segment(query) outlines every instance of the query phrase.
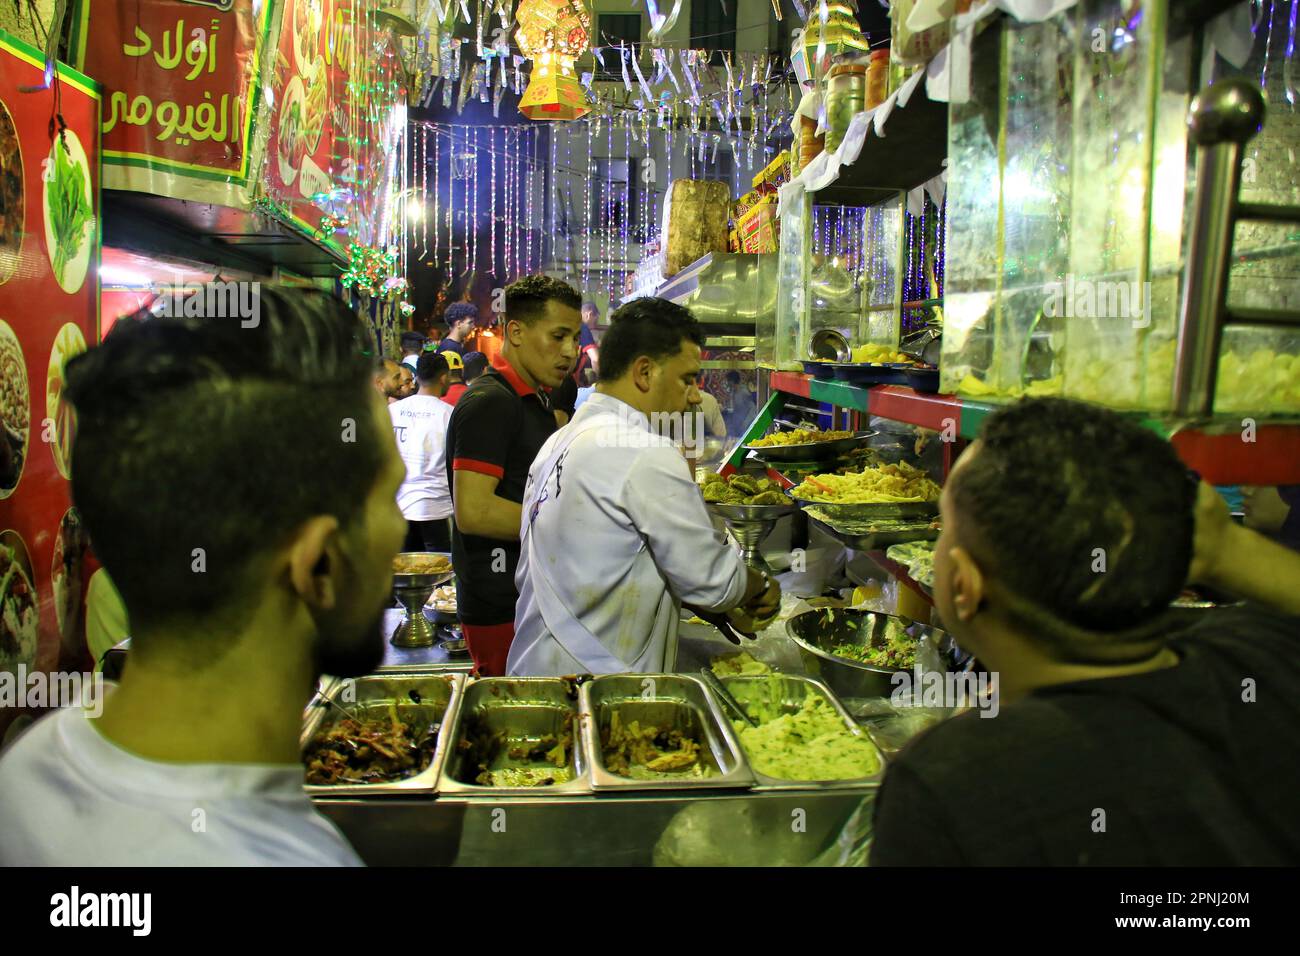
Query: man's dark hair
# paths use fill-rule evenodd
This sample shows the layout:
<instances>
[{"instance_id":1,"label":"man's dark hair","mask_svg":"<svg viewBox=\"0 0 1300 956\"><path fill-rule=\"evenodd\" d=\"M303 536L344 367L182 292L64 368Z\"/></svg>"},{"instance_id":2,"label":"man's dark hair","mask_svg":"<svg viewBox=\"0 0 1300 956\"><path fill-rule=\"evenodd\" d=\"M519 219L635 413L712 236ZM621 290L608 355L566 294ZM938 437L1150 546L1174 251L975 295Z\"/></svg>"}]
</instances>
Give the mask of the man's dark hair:
<instances>
[{"instance_id":1,"label":"man's dark hair","mask_svg":"<svg viewBox=\"0 0 1300 956\"><path fill-rule=\"evenodd\" d=\"M580 309L582 302L580 294L565 282L542 274L535 274L521 278L505 288L505 318L532 324L544 315L547 302L555 301L576 311Z\"/></svg>"},{"instance_id":2,"label":"man's dark hair","mask_svg":"<svg viewBox=\"0 0 1300 956\"><path fill-rule=\"evenodd\" d=\"M593 312L598 313L599 309L597 305L594 301L583 301L581 309L585 312Z\"/></svg>"},{"instance_id":3,"label":"man's dark hair","mask_svg":"<svg viewBox=\"0 0 1300 956\"><path fill-rule=\"evenodd\" d=\"M433 385L439 377L449 372L449 366L446 358L442 353L422 352L419 357L416 364L416 378L421 386Z\"/></svg>"},{"instance_id":4,"label":"man's dark hair","mask_svg":"<svg viewBox=\"0 0 1300 956\"><path fill-rule=\"evenodd\" d=\"M487 357L483 352L472 351L464 354L463 359L463 382L469 383L475 380L486 370L488 363Z\"/></svg>"},{"instance_id":5,"label":"man's dark hair","mask_svg":"<svg viewBox=\"0 0 1300 956\"><path fill-rule=\"evenodd\" d=\"M466 302L457 302L448 305L443 314L443 318L449 330L458 322L468 319L478 322L478 309L474 304Z\"/></svg>"},{"instance_id":6,"label":"man's dark hair","mask_svg":"<svg viewBox=\"0 0 1300 956\"><path fill-rule=\"evenodd\" d=\"M686 340L702 346L704 342L703 329L688 309L661 298L643 297L622 306L610 316L610 327L600 344L600 379L607 381L616 380L626 373L638 357L647 356L657 362L677 354Z\"/></svg>"},{"instance_id":7,"label":"man's dark hair","mask_svg":"<svg viewBox=\"0 0 1300 956\"><path fill-rule=\"evenodd\" d=\"M1063 398L1023 399L986 420L975 456L954 473L948 485L962 540L993 579L1031 607L1020 615L1036 636L1067 652L1078 649L1078 641L1060 637L1071 629L1089 632L1093 646L1125 643L1136 630L1160 617L1185 584L1193 549L1193 510L1197 486L1169 443L1142 425L1108 409ZM1065 632L1043 621L1037 609L1067 626Z\"/></svg>"},{"instance_id":8,"label":"man's dark hair","mask_svg":"<svg viewBox=\"0 0 1300 956\"><path fill-rule=\"evenodd\" d=\"M418 353L423 347L425 340L425 336L419 332L409 331L401 333L400 343L403 353Z\"/></svg>"},{"instance_id":9,"label":"man's dark hair","mask_svg":"<svg viewBox=\"0 0 1300 956\"><path fill-rule=\"evenodd\" d=\"M122 595L136 636L182 621L202 620L225 632L242 625L266 581L262 557L314 515L335 515L346 529L362 519L366 500L382 470L387 433L374 420L373 360L365 354L369 336L359 318L338 298L316 290L261 285L259 323L247 328L232 320L152 317L146 310L119 320L102 344L68 361L66 394L78 415L71 470L72 494L99 557Z\"/></svg>"}]
</instances>

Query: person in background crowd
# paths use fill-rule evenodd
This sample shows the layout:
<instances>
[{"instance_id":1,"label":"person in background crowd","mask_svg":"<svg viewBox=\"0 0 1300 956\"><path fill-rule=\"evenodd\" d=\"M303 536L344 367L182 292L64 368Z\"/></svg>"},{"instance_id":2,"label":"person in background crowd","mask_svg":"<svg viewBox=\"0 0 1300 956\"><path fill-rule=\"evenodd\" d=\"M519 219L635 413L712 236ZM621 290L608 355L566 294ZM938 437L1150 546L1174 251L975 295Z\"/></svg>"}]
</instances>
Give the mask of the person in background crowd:
<instances>
[{"instance_id":1,"label":"person in background crowd","mask_svg":"<svg viewBox=\"0 0 1300 956\"><path fill-rule=\"evenodd\" d=\"M1300 551L1300 485L1281 486L1246 486L1242 488L1243 523L1248 527L1272 538L1289 548Z\"/></svg>"},{"instance_id":2,"label":"person in background crowd","mask_svg":"<svg viewBox=\"0 0 1300 956\"><path fill-rule=\"evenodd\" d=\"M577 355L580 297L569 285L541 274L524 277L506 288L501 352L490 369L471 384L453 409L447 437L449 478L454 506L453 560L456 569L458 610L468 646L479 674L502 675L513 632L516 598L515 573L520 551L521 506L528 470L542 445L556 428L554 414L540 388L557 386L568 375Z\"/></svg>"},{"instance_id":3,"label":"person in background crowd","mask_svg":"<svg viewBox=\"0 0 1300 956\"><path fill-rule=\"evenodd\" d=\"M718 400L710 393L703 390L703 377L702 374L697 384L701 401L695 413L700 416L699 421L700 427L696 428L695 435L701 439L707 437L724 438L728 435L727 425L722 413Z\"/></svg>"},{"instance_id":4,"label":"person in background crowd","mask_svg":"<svg viewBox=\"0 0 1300 956\"><path fill-rule=\"evenodd\" d=\"M448 386L444 393L440 395L441 401L450 406L454 406L467 387L464 381L464 364L461 354L453 350L447 350L438 354L442 355L448 365Z\"/></svg>"},{"instance_id":5,"label":"person in background crowd","mask_svg":"<svg viewBox=\"0 0 1300 956\"><path fill-rule=\"evenodd\" d=\"M399 366L399 371L401 382L397 398L399 400L403 400L415 394L416 390L416 375L407 365L403 364Z\"/></svg>"},{"instance_id":6,"label":"person in background crowd","mask_svg":"<svg viewBox=\"0 0 1300 956\"><path fill-rule=\"evenodd\" d=\"M446 337L447 329L444 323L434 323L429 328L428 337L424 346L424 350L431 351L437 351L442 340Z\"/></svg>"},{"instance_id":7,"label":"person in background crowd","mask_svg":"<svg viewBox=\"0 0 1300 956\"><path fill-rule=\"evenodd\" d=\"M401 334L400 340L403 356L401 364L408 367L414 376L417 370L416 366L420 354L424 349L426 339L422 334L412 331L406 331Z\"/></svg>"},{"instance_id":8,"label":"person in background crowd","mask_svg":"<svg viewBox=\"0 0 1300 956\"><path fill-rule=\"evenodd\" d=\"M595 376L591 369L586 369L582 376L575 400L575 413L582 405L595 391Z\"/></svg>"},{"instance_id":9,"label":"person in background crowd","mask_svg":"<svg viewBox=\"0 0 1300 956\"><path fill-rule=\"evenodd\" d=\"M483 352L472 351L464 354L463 358L464 364L463 378L467 387L484 373L489 363L487 357Z\"/></svg>"},{"instance_id":10,"label":"person in background crowd","mask_svg":"<svg viewBox=\"0 0 1300 956\"><path fill-rule=\"evenodd\" d=\"M397 493L397 503L409 526L403 551L424 551L447 552L451 551L450 522L452 507L446 465L446 435L452 407L442 400L448 388L450 361L460 362L456 352L435 353L426 351L419 357L419 393L388 407L398 448L406 470L406 478Z\"/></svg>"},{"instance_id":11,"label":"person in background crowd","mask_svg":"<svg viewBox=\"0 0 1300 956\"><path fill-rule=\"evenodd\" d=\"M383 658L382 616L391 603L392 563L406 529L394 497L405 475L382 400L375 395L364 326L344 302L321 291L262 285L257 326L202 318L133 317L119 320L103 343L68 361L65 395L77 412L71 491L98 556L120 592L131 624L132 652L120 684L106 692L101 717L79 707L61 708L35 722L0 758L0 865L119 866L166 865L359 865L357 854L304 794L300 742L303 709L321 675L358 676L372 672ZM349 423L351 440L339 441L341 422ZM195 827L195 808L202 808L205 826Z\"/></svg>"},{"instance_id":12,"label":"person in background crowd","mask_svg":"<svg viewBox=\"0 0 1300 956\"><path fill-rule=\"evenodd\" d=\"M754 419L757 411L757 405L751 392L744 383L739 373L735 370L730 370L725 377L724 391L727 397L727 407L723 414L728 434L733 435L743 435Z\"/></svg>"},{"instance_id":13,"label":"person in background crowd","mask_svg":"<svg viewBox=\"0 0 1300 956\"><path fill-rule=\"evenodd\" d=\"M875 805L872 865L1271 865L1300 863L1300 657L1296 652L1300 609L1300 556L1233 522L1216 490L1193 480L1169 444L1136 422L1106 409L1063 399L1022 400L990 417L942 486L943 529L934 556L935 605L949 634L997 679L995 720L970 710L923 733L891 761ZM1258 602L1258 606L1214 611L1180 630L1168 607L1189 580Z\"/></svg>"},{"instance_id":14,"label":"person in background crowd","mask_svg":"<svg viewBox=\"0 0 1300 956\"><path fill-rule=\"evenodd\" d=\"M400 398L402 383L401 370L399 364L387 358L377 358L374 363L372 380L375 389L390 403Z\"/></svg>"},{"instance_id":15,"label":"person in background crowd","mask_svg":"<svg viewBox=\"0 0 1300 956\"><path fill-rule=\"evenodd\" d=\"M781 589L765 575L748 568L739 553L714 531L700 492L672 440L652 432L651 416L683 416L698 403L697 380L703 331L688 309L663 299L641 297L616 311L604 340L604 371L596 391L573 421L544 444L530 471L523 509L523 550L515 580L520 593L507 673L513 677L672 671L677 658L677 630L682 602L712 613L745 606L757 620L777 613Z\"/></svg>"},{"instance_id":16,"label":"person in background crowd","mask_svg":"<svg viewBox=\"0 0 1300 956\"><path fill-rule=\"evenodd\" d=\"M454 351L463 355L465 348L464 343L466 338L473 333L478 319L477 308L470 302L457 302L448 306L444 314L444 318L449 330L438 346L438 351Z\"/></svg>"},{"instance_id":17,"label":"person in background crowd","mask_svg":"<svg viewBox=\"0 0 1300 956\"><path fill-rule=\"evenodd\" d=\"M590 371L596 377L599 373L599 348L595 332L600 316L598 307L594 302L588 301L582 305L582 326L579 345L580 351L578 360L573 376L576 384L581 385L586 371Z\"/></svg>"}]
</instances>

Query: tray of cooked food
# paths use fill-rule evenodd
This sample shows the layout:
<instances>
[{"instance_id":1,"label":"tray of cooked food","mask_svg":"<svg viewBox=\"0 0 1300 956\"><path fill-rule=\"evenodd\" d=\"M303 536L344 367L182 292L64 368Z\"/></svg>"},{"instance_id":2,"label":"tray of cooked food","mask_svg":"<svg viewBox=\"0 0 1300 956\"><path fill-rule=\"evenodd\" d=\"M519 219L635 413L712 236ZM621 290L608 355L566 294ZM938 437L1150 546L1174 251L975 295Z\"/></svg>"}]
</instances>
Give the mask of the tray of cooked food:
<instances>
[{"instance_id":1,"label":"tray of cooked food","mask_svg":"<svg viewBox=\"0 0 1300 956\"><path fill-rule=\"evenodd\" d=\"M577 681L571 678L490 678L474 680L466 685L439 782L440 795L565 794L590 791L586 759L581 747Z\"/></svg>"},{"instance_id":2,"label":"tray of cooked food","mask_svg":"<svg viewBox=\"0 0 1300 956\"><path fill-rule=\"evenodd\" d=\"M754 440L742 447L747 452L751 452L764 461L790 461L795 462L836 457L866 443L877 432L868 430L854 432L850 431L825 431L813 428L799 428L790 430L778 431Z\"/></svg>"},{"instance_id":3,"label":"tray of cooked food","mask_svg":"<svg viewBox=\"0 0 1300 956\"><path fill-rule=\"evenodd\" d=\"M773 674L762 676L721 676L722 684L757 727L738 719L731 722L760 789L852 788L878 783L883 773L884 758L867 733L858 726L827 686L804 675Z\"/></svg>"},{"instance_id":4,"label":"tray of cooked food","mask_svg":"<svg viewBox=\"0 0 1300 956\"><path fill-rule=\"evenodd\" d=\"M906 567L909 577L926 588L933 589L934 583L934 539L928 539L902 543L889 547L885 553L888 559Z\"/></svg>"},{"instance_id":5,"label":"tray of cooked food","mask_svg":"<svg viewBox=\"0 0 1300 956\"><path fill-rule=\"evenodd\" d=\"M941 650L946 636L943 631L905 618L866 610L824 608L803 612L787 620L787 632L797 646L808 674L823 680L839 695L846 698L889 697L895 688L892 675L900 671L910 671L915 664L919 640L927 637Z\"/></svg>"},{"instance_id":6,"label":"tray of cooked food","mask_svg":"<svg viewBox=\"0 0 1300 956\"><path fill-rule=\"evenodd\" d=\"M458 620L458 608L455 583L448 583L434 588L425 604L425 609L433 612L435 621L442 623L452 623Z\"/></svg>"},{"instance_id":7,"label":"tray of cooked food","mask_svg":"<svg viewBox=\"0 0 1300 956\"><path fill-rule=\"evenodd\" d=\"M877 551L906 542L931 541L936 540L940 533L937 521L929 519L887 518L846 519L832 517L815 506L808 506L804 511L822 530L849 548L859 551Z\"/></svg>"},{"instance_id":8,"label":"tray of cooked food","mask_svg":"<svg viewBox=\"0 0 1300 956\"><path fill-rule=\"evenodd\" d=\"M940 488L925 472L905 462L865 468L859 472L847 474L824 474L806 477L788 492L801 507L815 507L831 520L931 516L937 514Z\"/></svg>"},{"instance_id":9,"label":"tray of cooked food","mask_svg":"<svg viewBox=\"0 0 1300 956\"><path fill-rule=\"evenodd\" d=\"M452 560L450 554L435 552L402 552L394 557L392 567L396 583L414 586L425 586L442 584L451 578L453 571Z\"/></svg>"},{"instance_id":10,"label":"tray of cooked food","mask_svg":"<svg viewBox=\"0 0 1300 956\"><path fill-rule=\"evenodd\" d=\"M736 473L727 477L707 471L700 480L701 492L709 509L723 516L738 519L760 519L780 516L794 510L794 504L784 493L779 483L767 477Z\"/></svg>"},{"instance_id":11,"label":"tray of cooked food","mask_svg":"<svg viewBox=\"0 0 1300 956\"><path fill-rule=\"evenodd\" d=\"M754 780L732 728L699 678L676 674L641 674L597 677L581 687L581 711L585 717L582 736L594 790L615 791L739 788L750 788Z\"/></svg>"},{"instance_id":12,"label":"tray of cooked food","mask_svg":"<svg viewBox=\"0 0 1300 956\"><path fill-rule=\"evenodd\" d=\"M462 675L437 675L407 670L332 682L309 704L300 741L306 773L305 788L310 797L405 796L434 795L464 682Z\"/></svg>"}]
</instances>

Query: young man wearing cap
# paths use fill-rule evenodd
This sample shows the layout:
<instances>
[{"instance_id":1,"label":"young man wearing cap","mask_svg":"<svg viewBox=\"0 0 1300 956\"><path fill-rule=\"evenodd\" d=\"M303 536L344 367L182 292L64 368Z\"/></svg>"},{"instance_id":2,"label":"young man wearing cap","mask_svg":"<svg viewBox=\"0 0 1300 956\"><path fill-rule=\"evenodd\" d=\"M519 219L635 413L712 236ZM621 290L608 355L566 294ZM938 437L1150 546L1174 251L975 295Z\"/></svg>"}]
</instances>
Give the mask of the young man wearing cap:
<instances>
[{"instance_id":1,"label":"young man wearing cap","mask_svg":"<svg viewBox=\"0 0 1300 956\"><path fill-rule=\"evenodd\" d=\"M460 356L453 352L442 353L424 352L420 357L417 371L418 393L389 406L394 434L406 471L406 477L397 494L398 505L409 527L403 551L449 552L451 547L450 524L452 506L446 468L446 436L451 410L441 399L448 386L448 366L453 361L459 364Z\"/></svg>"},{"instance_id":2,"label":"young man wearing cap","mask_svg":"<svg viewBox=\"0 0 1300 956\"><path fill-rule=\"evenodd\" d=\"M401 348L403 355L401 364L409 368L413 375L417 372L417 365L420 354L424 350L426 339L421 333L410 331L404 331L400 337Z\"/></svg>"},{"instance_id":3,"label":"young man wearing cap","mask_svg":"<svg viewBox=\"0 0 1300 956\"><path fill-rule=\"evenodd\" d=\"M440 396L441 401L450 406L454 406L461 395L466 389L463 376L464 370L464 362L461 354L449 349L439 354L445 359L448 369L448 384L446 389Z\"/></svg>"},{"instance_id":4,"label":"young man wearing cap","mask_svg":"<svg viewBox=\"0 0 1300 956\"><path fill-rule=\"evenodd\" d=\"M539 389L556 387L569 374L578 352L580 296L567 284L542 274L522 278L505 289L505 312L502 323L502 349L490 368L467 388L453 409L447 436L449 481L454 505L453 559L457 578L458 609L467 643L480 675L502 675L513 634L516 600L515 573L520 553L521 504L529 469L540 449L557 425L548 399Z\"/></svg>"}]
</instances>

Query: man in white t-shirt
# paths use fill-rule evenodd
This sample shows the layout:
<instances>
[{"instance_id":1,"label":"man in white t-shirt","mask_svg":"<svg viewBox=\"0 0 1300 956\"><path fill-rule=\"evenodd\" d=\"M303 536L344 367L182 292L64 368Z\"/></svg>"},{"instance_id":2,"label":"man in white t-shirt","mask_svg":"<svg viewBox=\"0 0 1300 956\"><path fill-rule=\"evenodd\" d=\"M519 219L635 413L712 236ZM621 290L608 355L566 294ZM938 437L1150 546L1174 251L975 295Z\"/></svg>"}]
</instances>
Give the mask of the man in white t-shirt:
<instances>
[{"instance_id":1,"label":"man in white t-shirt","mask_svg":"<svg viewBox=\"0 0 1300 956\"><path fill-rule=\"evenodd\" d=\"M616 311L601 346L601 382L568 424L545 443L530 468L522 510L522 552L515 577L519 595L507 667L509 676L555 676L572 673L663 672L675 668L678 620L683 603L709 613L744 607L753 620L771 617L779 607L780 589L768 576L747 567L738 553L713 529L700 492L672 439L659 433L662 417L687 415L700 401L697 387L703 331L688 309L662 299L641 297Z\"/></svg>"},{"instance_id":2,"label":"man in white t-shirt","mask_svg":"<svg viewBox=\"0 0 1300 956\"><path fill-rule=\"evenodd\" d=\"M261 285L257 326L217 317L150 317L119 320L102 344L68 361L65 394L78 414L71 493L98 555L120 593L130 622L132 647L121 681L91 707L67 706L40 718L0 755L0 866L359 865L356 852L304 794L299 740L305 708L322 673L348 677L371 673L383 659L382 615L391 604L392 564L406 528L394 498L405 473L365 354L367 330L346 303L321 291Z\"/></svg>"},{"instance_id":3,"label":"man in white t-shirt","mask_svg":"<svg viewBox=\"0 0 1300 956\"><path fill-rule=\"evenodd\" d=\"M403 551L427 551L450 552L450 521L453 510L446 469L446 438L452 407L443 400L449 381L449 364L445 354L426 352L419 357L416 375L419 387L417 393L388 407L398 448L406 469L406 477L397 494L398 505L409 526Z\"/></svg>"}]
</instances>

